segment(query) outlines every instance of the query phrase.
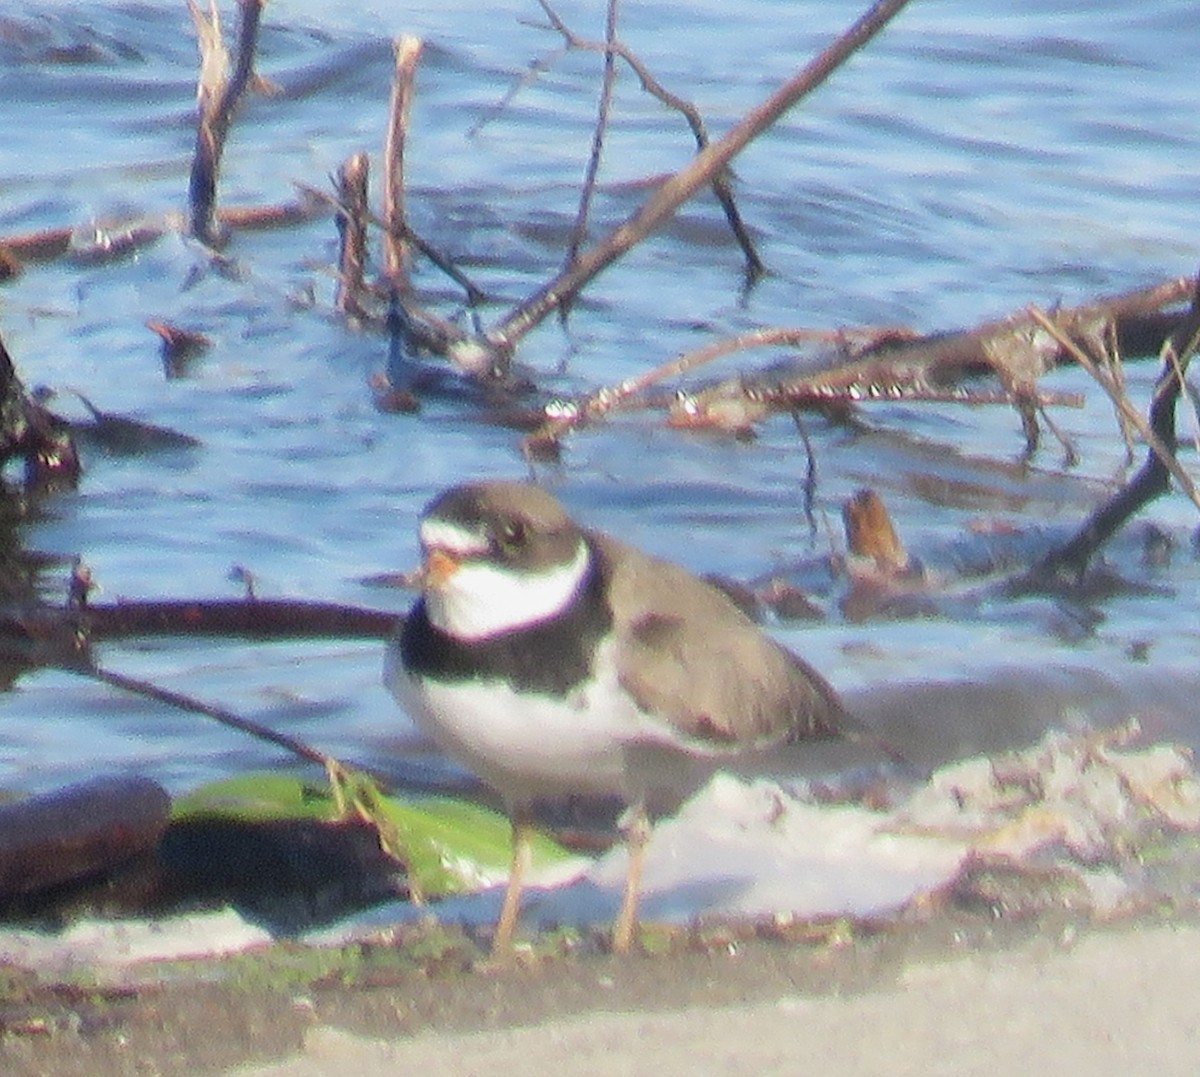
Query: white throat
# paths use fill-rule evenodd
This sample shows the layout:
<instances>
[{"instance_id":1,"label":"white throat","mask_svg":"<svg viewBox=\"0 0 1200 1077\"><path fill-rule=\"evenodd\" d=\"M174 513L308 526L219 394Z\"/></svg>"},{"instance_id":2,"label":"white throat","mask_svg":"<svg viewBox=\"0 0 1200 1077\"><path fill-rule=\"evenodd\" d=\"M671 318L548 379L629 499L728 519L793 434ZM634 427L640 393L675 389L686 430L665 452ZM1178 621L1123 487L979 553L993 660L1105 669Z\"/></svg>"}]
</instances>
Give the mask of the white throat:
<instances>
[{"instance_id":1,"label":"white throat","mask_svg":"<svg viewBox=\"0 0 1200 1077\"><path fill-rule=\"evenodd\" d=\"M581 540L572 562L536 573L510 572L487 562L466 560L440 587L426 589L425 598L428 617L437 628L461 640L481 640L538 622L561 612L573 599L588 570L591 555L586 541Z\"/></svg>"}]
</instances>

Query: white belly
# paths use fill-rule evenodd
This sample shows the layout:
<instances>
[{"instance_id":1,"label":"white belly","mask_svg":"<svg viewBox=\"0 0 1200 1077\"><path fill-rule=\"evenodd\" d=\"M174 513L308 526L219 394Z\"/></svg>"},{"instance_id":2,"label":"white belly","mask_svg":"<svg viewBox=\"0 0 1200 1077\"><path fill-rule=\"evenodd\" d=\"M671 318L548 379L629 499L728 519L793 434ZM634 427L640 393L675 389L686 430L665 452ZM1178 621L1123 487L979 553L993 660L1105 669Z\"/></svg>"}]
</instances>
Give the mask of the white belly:
<instances>
[{"instance_id":1,"label":"white belly","mask_svg":"<svg viewBox=\"0 0 1200 1077\"><path fill-rule=\"evenodd\" d=\"M384 681L418 726L449 754L498 791L510 803L575 794L626 797L637 794L629 785L627 746L648 739L658 739L655 726L617 686L594 681L564 698L518 696L500 681L474 681L447 683L413 681L390 648Z\"/></svg>"}]
</instances>

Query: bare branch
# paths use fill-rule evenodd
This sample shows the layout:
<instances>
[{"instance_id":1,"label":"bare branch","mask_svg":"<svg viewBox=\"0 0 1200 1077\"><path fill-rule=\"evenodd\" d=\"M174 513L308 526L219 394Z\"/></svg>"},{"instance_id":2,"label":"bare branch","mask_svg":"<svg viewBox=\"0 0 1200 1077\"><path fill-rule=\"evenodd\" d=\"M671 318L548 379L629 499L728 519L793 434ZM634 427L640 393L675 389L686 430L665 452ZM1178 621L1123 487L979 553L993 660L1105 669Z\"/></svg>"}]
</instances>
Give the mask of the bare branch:
<instances>
[{"instance_id":1,"label":"bare branch","mask_svg":"<svg viewBox=\"0 0 1200 1077\"><path fill-rule=\"evenodd\" d=\"M776 365L756 375L743 374L702 388L686 402L694 414L702 418L719 413L746 410L750 421L773 410L833 403L849 404L889 399L946 400L975 404L1005 402L1016 405L1078 404L1071 396L1037 393L1036 379L1067 356L1062 346L1025 311L965 331L917 337L906 331L882 332L864 347L848 348L850 337L839 342L839 352L821 361L787 368ZM1186 298L1193 283L1187 278L1176 278L1154 287L1104 298L1056 312L1056 325L1075 342L1099 339L1110 332L1137 344L1139 351L1152 344L1155 352L1161 347L1162 333L1174 331L1188 315L1162 313L1162 308ZM989 373L1000 377L1002 393L967 393L955 386L967 377Z\"/></svg>"},{"instance_id":2,"label":"bare branch","mask_svg":"<svg viewBox=\"0 0 1200 1077\"><path fill-rule=\"evenodd\" d=\"M384 242L384 271L389 282L400 291L409 291L408 275L410 259L406 229L404 161L410 115L415 88L415 74L423 46L421 39L406 34L397 41L395 71L390 110L390 121L385 149L383 211L385 225Z\"/></svg>"},{"instance_id":3,"label":"bare branch","mask_svg":"<svg viewBox=\"0 0 1200 1077\"><path fill-rule=\"evenodd\" d=\"M614 46L616 42L616 28L619 0L608 0L604 57L604 67L596 126L593 135L593 141L577 212L568 244L564 267L569 268L575 261L586 238L590 207L601 160L605 134L607 130L616 75ZM550 12L545 0L541 0L543 8ZM564 315L567 308L565 304L559 313Z\"/></svg>"},{"instance_id":4,"label":"bare branch","mask_svg":"<svg viewBox=\"0 0 1200 1077\"><path fill-rule=\"evenodd\" d=\"M690 164L663 182L643 206L597 245L582 254L573 266L559 275L518 306L487 334L488 343L497 355L495 366L504 371L518 340L573 296L587 283L665 221L701 187L711 182L743 148L802 98L826 81L851 55L866 44L905 6L908 0L879 0L850 28L802 70L744 118L720 140L699 153Z\"/></svg>"},{"instance_id":5,"label":"bare branch","mask_svg":"<svg viewBox=\"0 0 1200 1077\"><path fill-rule=\"evenodd\" d=\"M1099 367L1085 351L1062 331L1052 318L1039 308L1030 306L1029 311L1032 318L1058 341L1077 363L1085 369L1110 398L1123 417L1131 424L1196 506L1200 509L1200 492L1191 478L1178 462L1174 454L1174 445L1168 446L1131 402L1128 397L1113 381L1110 375ZM1164 366L1163 376L1177 382L1181 380L1182 367L1168 358Z\"/></svg>"},{"instance_id":6,"label":"bare branch","mask_svg":"<svg viewBox=\"0 0 1200 1077\"><path fill-rule=\"evenodd\" d=\"M1165 349L1167 355L1153 394L1148 425L1126 399L1118 404L1140 431L1151 449L1137 475L1091 515L1069 541L1040 560L1030 571L1010 585L1011 593L1048 590L1080 582L1092 557L1133 515L1168 489L1173 475L1198 507L1195 486L1173 456L1177 442L1175 407L1182 390L1183 372L1200 339L1200 277L1193 285L1192 305L1184 321L1179 324ZM1071 351L1107 392L1112 382L1080 348ZM1046 325L1059 329L1057 323L1042 315Z\"/></svg>"},{"instance_id":7,"label":"bare branch","mask_svg":"<svg viewBox=\"0 0 1200 1077\"><path fill-rule=\"evenodd\" d=\"M638 56L610 32L603 43L584 39L570 30L546 0L538 0L553 28L563 36L568 49L601 52L606 55L606 75L613 56L619 56L636 74L644 91L684 116L694 136L698 150L703 151L709 144L709 136L702 115L693 103L671 92L661 85ZM746 258L747 271L753 278L765 271L765 267L742 220L735 201L727 172L721 171L712 177L711 187Z\"/></svg>"},{"instance_id":8,"label":"bare branch","mask_svg":"<svg viewBox=\"0 0 1200 1077\"><path fill-rule=\"evenodd\" d=\"M886 335L894 335L897 330L819 330L800 328L766 328L720 340L686 353L641 375L627 380L614 387L600 388L577 403L556 405L545 423L525 439L526 451L539 451L577 426L629 404L651 387L667 379L680 376L718 359L740 351L769 346L795 346L803 344L824 343L841 346L856 338L865 344Z\"/></svg>"},{"instance_id":9,"label":"bare branch","mask_svg":"<svg viewBox=\"0 0 1200 1077\"><path fill-rule=\"evenodd\" d=\"M222 40L215 0L211 0L211 19L206 19L194 0L188 2L197 29L201 58L201 73L198 91L198 131L189 188L189 232L210 247L219 247L223 239L215 212L216 190L222 155L234 112L251 81L262 10L267 0L239 0L241 15L237 55L232 76L228 77L229 59Z\"/></svg>"},{"instance_id":10,"label":"bare branch","mask_svg":"<svg viewBox=\"0 0 1200 1077\"><path fill-rule=\"evenodd\" d=\"M338 172L337 184L341 208L336 219L340 240L339 274L335 305L341 313L354 317L361 317L365 313L360 297L363 293L366 255L366 221L368 190L369 162L366 153L357 153L344 162Z\"/></svg>"}]
</instances>

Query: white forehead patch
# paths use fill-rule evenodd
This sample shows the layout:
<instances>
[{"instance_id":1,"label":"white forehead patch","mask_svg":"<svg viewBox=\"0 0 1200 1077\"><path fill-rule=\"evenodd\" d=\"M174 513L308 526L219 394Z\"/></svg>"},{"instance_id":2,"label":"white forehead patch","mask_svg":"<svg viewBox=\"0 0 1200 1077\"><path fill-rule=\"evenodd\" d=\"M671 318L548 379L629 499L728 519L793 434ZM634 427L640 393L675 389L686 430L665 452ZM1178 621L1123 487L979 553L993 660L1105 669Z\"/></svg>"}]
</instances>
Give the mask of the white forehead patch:
<instances>
[{"instance_id":1,"label":"white forehead patch","mask_svg":"<svg viewBox=\"0 0 1200 1077\"><path fill-rule=\"evenodd\" d=\"M459 525L434 518L422 520L419 526L419 537L422 544L426 549L437 548L461 556L468 556L486 553L488 549L487 539L482 529L476 530L469 530Z\"/></svg>"},{"instance_id":2,"label":"white forehead patch","mask_svg":"<svg viewBox=\"0 0 1200 1077\"><path fill-rule=\"evenodd\" d=\"M571 602L588 570L590 549L581 539L575 557L568 563L529 573L512 571L487 561L465 561L440 586L425 591L426 608L430 621L439 629L461 640L481 640L546 619L562 611ZM455 549L446 544L442 548Z\"/></svg>"}]
</instances>

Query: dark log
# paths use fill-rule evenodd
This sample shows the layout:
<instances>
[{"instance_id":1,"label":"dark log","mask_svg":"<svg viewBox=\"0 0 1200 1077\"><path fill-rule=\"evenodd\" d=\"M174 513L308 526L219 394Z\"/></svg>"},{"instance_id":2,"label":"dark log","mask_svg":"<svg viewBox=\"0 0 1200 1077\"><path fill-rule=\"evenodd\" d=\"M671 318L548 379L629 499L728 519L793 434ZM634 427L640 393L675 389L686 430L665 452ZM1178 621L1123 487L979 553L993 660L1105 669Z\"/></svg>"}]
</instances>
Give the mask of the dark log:
<instances>
[{"instance_id":1,"label":"dark log","mask_svg":"<svg viewBox=\"0 0 1200 1077\"><path fill-rule=\"evenodd\" d=\"M156 781L134 777L103 777L0 806L0 898L31 893L112 868L156 846L167 825L171 804L169 795Z\"/></svg>"},{"instance_id":2,"label":"dark log","mask_svg":"<svg viewBox=\"0 0 1200 1077\"><path fill-rule=\"evenodd\" d=\"M67 423L47 410L36 396L28 394L16 373L15 367L2 341L0 341L0 467L14 456L24 459L26 481L29 486L44 486L58 482L72 484L79 476L81 469Z\"/></svg>"},{"instance_id":3,"label":"dark log","mask_svg":"<svg viewBox=\"0 0 1200 1077\"><path fill-rule=\"evenodd\" d=\"M90 663L90 643L141 637L168 636L242 637L260 639L298 639L325 638L385 640L393 633L403 618L397 614L332 603L250 598L200 601L187 600L136 601L61 607L16 602L0 609L0 662L26 666L50 666L77 669Z\"/></svg>"},{"instance_id":4,"label":"dark log","mask_svg":"<svg viewBox=\"0 0 1200 1077\"><path fill-rule=\"evenodd\" d=\"M408 893L404 870L381 849L377 830L360 820L329 822L302 819L244 820L199 816L177 820L169 827L160 845L163 897L231 905L280 931L295 932L379 902L405 898Z\"/></svg>"},{"instance_id":5,"label":"dark log","mask_svg":"<svg viewBox=\"0 0 1200 1077\"><path fill-rule=\"evenodd\" d=\"M34 639L49 639L64 631L82 630L93 641L108 641L139 636L176 635L244 636L258 638L348 638L387 639L402 619L399 614L325 602L242 598L228 600L184 600L132 601L89 605L82 611L44 607L21 611L0 611L0 633L15 633Z\"/></svg>"},{"instance_id":6,"label":"dark log","mask_svg":"<svg viewBox=\"0 0 1200 1077\"><path fill-rule=\"evenodd\" d=\"M86 612L87 629L92 640L108 640L146 635L173 634L286 638L349 638L386 639L394 632L401 618L398 614L326 602L254 599L235 600L123 602L106 605L90 605Z\"/></svg>"}]
</instances>

